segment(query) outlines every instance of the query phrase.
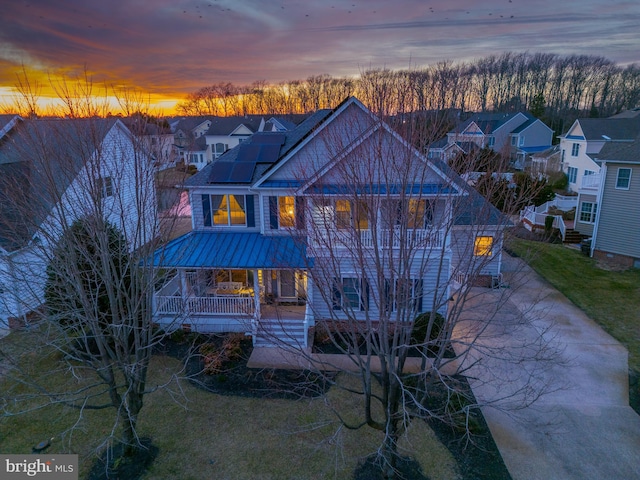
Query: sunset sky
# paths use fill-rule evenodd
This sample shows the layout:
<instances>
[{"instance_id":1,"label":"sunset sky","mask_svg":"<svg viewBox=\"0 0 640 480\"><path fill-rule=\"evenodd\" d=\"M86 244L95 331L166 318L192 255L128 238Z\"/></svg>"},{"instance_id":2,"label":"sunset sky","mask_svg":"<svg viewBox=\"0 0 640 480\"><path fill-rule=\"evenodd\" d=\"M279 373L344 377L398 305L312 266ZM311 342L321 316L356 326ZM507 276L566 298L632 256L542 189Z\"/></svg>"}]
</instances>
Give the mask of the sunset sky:
<instances>
[{"instance_id":1,"label":"sunset sky","mask_svg":"<svg viewBox=\"0 0 640 480\"><path fill-rule=\"evenodd\" d=\"M40 78L42 82L88 71L96 82L134 87L152 95L153 101L169 109L188 93L210 84L229 81L239 86L257 81L277 82L326 73L336 76L355 75L368 68L416 68L443 60L464 61L509 51L600 55L621 64L640 62L640 2L636 0L484 0L347 0L268 0L17 0L3 3L0 13L0 104L10 102L19 71L24 67L32 78Z\"/></svg>"}]
</instances>

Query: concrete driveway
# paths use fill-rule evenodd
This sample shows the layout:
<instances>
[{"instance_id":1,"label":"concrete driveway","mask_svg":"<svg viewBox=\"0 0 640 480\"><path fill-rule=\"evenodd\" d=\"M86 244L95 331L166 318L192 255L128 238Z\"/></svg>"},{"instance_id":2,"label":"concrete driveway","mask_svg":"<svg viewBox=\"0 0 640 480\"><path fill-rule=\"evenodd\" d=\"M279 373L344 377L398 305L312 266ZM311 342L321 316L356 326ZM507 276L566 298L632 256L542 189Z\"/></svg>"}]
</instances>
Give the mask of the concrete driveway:
<instances>
[{"instance_id":1,"label":"concrete driveway","mask_svg":"<svg viewBox=\"0 0 640 480\"><path fill-rule=\"evenodd\" d=\"M480 403L489 405L482 410L496 443L514 480L553 479L640 479L640 417L628 406L628 366L626 349L520 260L504 254L505 282L510 288L495 290L477 289L465 308L455 336L463 340L480 333L480 339L466 360L471 367L473 392ZM492 316L495 321L488 323L485 319Z\"/></svg>"}]
</instances>

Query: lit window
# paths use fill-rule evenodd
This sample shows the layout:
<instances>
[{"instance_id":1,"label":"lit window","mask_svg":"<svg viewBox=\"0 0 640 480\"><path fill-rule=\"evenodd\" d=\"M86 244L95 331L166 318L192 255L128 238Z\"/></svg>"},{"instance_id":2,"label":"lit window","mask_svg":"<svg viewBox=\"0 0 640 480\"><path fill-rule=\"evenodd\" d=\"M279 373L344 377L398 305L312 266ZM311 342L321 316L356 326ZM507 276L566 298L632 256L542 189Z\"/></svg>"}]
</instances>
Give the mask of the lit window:
<instances>
[{"instance_id":1,"label":"lit window","mask_svg":"<svg viewBox=\"0 0 640 480\"><path fill-rule=\"evenodd\" d=\"M493 241L493 237L489 236L477 236L475 240L474 247L474 256L491 256L492 254Z\"/></svg>"},{"instance_id":2,"label":"lit window","mask_svg":"<svg viewBox=\"0 0 640 480\"><path fill-rule=\"evenodd\" d=\"M336 200L336 205L335 209L336 213L336 227L339 229L346 229L350 227L351 211L351 203L347 200Z\"/></svg>"},{"instance_id":3,"label":"lit window","mask_svg":"<svg viewBox=\"0 0 640 480\"><path fill-rule=\"evenodd\" d=\"M617 174L616 185L615 189L623 189L628 190L630 186L631 170L630 168L618 168Z\"/></svg>"},{"instance_id":4,"label":"lit window","mask_svg":"<svg viewBox=\"0 0 640 480\"><path fill-rule=\"evenodd\" d=\"M212 195L213 225L246 225L245 198L243 195Z\"/></svg>"},{"instance_id":5,"label":"lit window","mask_svg":"<svg viewBox=\"0 0 640 480\"><path fill-rule=\"evenodd\" d=\"M278 198L279 218L279 226L282 228L291 228L295 227L295 202L293 196L283 196Z\"/></svg>"}]
</instances>

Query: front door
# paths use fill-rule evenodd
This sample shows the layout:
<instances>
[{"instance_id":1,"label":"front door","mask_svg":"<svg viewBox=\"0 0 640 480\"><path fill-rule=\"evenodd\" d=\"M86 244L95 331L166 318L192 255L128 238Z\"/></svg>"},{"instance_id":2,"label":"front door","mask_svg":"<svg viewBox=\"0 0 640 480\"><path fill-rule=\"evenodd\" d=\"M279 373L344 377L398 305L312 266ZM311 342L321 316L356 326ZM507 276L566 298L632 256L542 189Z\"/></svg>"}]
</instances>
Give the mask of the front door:
<instances>
[{"instance_id":1,"label":"front door","mask_svg":"<svg viewBox=\"0 0 640 480\"><path fill-rule=\"evenodd\" d=\"M279 298L286 301L289 300L297 301L297 296L296 281L295 272L291 270L280 270L279 273Z\"/></svg>"}]
</instances>

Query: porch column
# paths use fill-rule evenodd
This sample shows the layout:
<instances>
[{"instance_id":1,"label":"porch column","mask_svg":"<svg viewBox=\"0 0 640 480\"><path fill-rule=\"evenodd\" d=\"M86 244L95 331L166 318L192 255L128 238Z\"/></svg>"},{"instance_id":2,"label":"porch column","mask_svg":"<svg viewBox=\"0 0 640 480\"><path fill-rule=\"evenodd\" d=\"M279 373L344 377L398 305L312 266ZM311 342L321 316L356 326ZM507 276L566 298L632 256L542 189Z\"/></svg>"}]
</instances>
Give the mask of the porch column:
<instances>
[{"instance_id":1,"label":"porch column","mask_svg":"<svg viewBox=\"0 0 640 480\"><path fill-rule=\"evenodd\" d=\"M255 310L251 320L252 324L252 335L255 337L257 334L258 327L258 323L260 316L260 288L258 270L254 268L253 273L253 280L254 298Z\"/></svg>"}]
</instances>

